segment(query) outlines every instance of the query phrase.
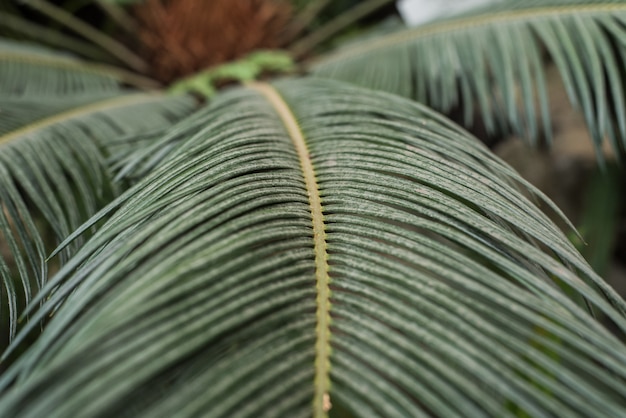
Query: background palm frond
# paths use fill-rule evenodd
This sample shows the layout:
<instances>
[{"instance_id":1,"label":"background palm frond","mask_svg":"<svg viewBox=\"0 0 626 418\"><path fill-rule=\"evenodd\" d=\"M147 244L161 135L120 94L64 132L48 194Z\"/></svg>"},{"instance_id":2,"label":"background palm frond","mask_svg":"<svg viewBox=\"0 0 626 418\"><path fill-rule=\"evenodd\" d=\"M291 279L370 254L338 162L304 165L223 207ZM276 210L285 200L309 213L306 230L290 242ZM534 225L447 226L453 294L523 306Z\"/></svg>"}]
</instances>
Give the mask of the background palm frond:
<instances>
[{"instance_id":1,"label":"background palm frond","mask_svg":"<svg viewBox=\"0 0 626 418\"><path fill-rule=\"evenodd\" d=\"M543 57L547 53L559 71L571 102L582 109L597 150L607 137L617 154L623 154L626 142L626 107L624 99L624 80L626 56L626 5L623 1L589 0L544 0L540 1L501 1L456 18L432 22L427 25L405 30L340 50L313 65L315 75L338 79L411 97L443 112L462 104L466 126L472 124L476 105L489 132L503 129L536 141L542 130L549 138L550 126Z\"/></svg>"},{"instance_id":2,"label":"background palm frond","mask_svg":"<svg viewBox=\"0 0 626 418\"><path fill-rule=\"evenodd\" d=\"M35 41L42 44L72 52L82 57L102 62L116 63L116 61L108 54L92 44L88 42L78 39L59 30L41 25L21 16L14 10L2 10L2 5L0 5L0 36L10 38L24 39L30 41Z\"/></svg>"},{"instance_id":3,"label":"background palm frond","mask_svg":"<svg viewBox=\"0 0 626 418\"><path fill-rule=\"evenodd\" d=\"M0 95L4 97L54 95L63 95L90 92L119 90L123 83L143 88L153 88L159 86L156 82L147 78L113 67L109 67L102 65L90 64L54 50L28 43L0 39Z\"/></svg>"},{"instance_id":4,"label":"background palm frond","mask_svg":"<svg viewBox=\"0 0 626 418\"><path fill-rule=\"evenodd\" d=\"M523 180L467 133L424 107L399 97L323 80L294 80L229 91L172 129L186 134L155 169L111 206L119 208L38 296L46 300L12 346L13 351L38 319L56 311L44 333L2 376L0 414L7 416L233 416L310 416L314 396L319 417L331 404L356 416L509 416L518 415L618 416L626 405L626 347L579 306L583 297L625 331L624 302L597 277L556 227L510 184L524 185ZM330 315L330 328L315 330L325 315ZM314 211L316 195L321 196L322 219ZM321 290L330 285L330 312ZM311 223L322 221L322 233Z\"/></svg>"},{"instance_id":5,"label":"background palm frond","mask_svg":"<svg viewBox=\"0 0 626 418\"><path fill-rule=\"evenodd\" d=\"M51 248L118 194L119 185L115 184L107 159L112 155L129 152L136 147L135 141L148 133L153 133L167 127L193 110L193 101L189 98L140 93L102 92L56 96L1 98L0 103L0 240L4 249L0 256L0 276L3 280L2 305L4 314L9 314L9 321L2 326L10 335L2 335L3 339L12 337L16 329L18 315L47 277L47 267L44 261ZM60 259L63 263L71 252L69 248ZM50 236L46 247L44 236Z\"/></svg>"}]
</instances>

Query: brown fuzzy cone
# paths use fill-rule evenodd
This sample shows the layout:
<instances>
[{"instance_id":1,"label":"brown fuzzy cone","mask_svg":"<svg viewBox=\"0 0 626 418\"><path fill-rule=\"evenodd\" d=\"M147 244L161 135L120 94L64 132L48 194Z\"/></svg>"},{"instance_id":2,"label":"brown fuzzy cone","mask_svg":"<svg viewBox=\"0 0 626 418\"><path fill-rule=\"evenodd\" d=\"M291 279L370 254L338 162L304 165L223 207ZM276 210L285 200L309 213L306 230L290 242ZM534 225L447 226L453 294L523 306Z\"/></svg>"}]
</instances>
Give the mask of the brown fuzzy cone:
<instances>
[{"instance_id":1,"label":"brown fuzzy cone","mask_svg":"<svg viewBox=\"0 0 626 418\"><path fill-rule=\"evenodd\" d=\"M291 16L291 5L285 0L147 0L136 8L136 14L141 24L140 38L146 58L151 64L152 76L161 81L167 83L179 78L239 57L257 49L279 48L282 34Z\"/></svg>"}]
</instances>

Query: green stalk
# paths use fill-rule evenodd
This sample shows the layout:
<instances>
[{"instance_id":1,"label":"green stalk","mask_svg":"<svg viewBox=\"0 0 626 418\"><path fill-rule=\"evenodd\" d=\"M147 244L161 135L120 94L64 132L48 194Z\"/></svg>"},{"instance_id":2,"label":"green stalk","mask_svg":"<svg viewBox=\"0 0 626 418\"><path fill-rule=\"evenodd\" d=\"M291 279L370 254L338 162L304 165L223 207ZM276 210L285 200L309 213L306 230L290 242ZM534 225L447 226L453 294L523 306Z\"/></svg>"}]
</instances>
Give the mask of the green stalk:
<instances>
[{"instance_id":1,"label":"green stalk","mask_svg":"<svg viewBox=\"0 0 626 418\"><path fill-rule=\"evenodd\" d=\"M62 9L47 2L42 0L25 0L25 4L52 19L62 24L69 29L91 41L102 48L134 70L144 73L148 70L148 64L136 54L114 39L76 18Z\"/></svg>"},{"instance_id":2,"label":"green stalk","mask_svg":"<svg viewBox=\"0 0 626 418\"><path fill-rule=\"evenodd\" d=\"M349 26L395 0L367 0L360 3L351 9L340 15L323 26L319 29L297 42L292 46L291 51L295 58L299 58L311 51L317 46Z\"/></svg>"}]
</instances>

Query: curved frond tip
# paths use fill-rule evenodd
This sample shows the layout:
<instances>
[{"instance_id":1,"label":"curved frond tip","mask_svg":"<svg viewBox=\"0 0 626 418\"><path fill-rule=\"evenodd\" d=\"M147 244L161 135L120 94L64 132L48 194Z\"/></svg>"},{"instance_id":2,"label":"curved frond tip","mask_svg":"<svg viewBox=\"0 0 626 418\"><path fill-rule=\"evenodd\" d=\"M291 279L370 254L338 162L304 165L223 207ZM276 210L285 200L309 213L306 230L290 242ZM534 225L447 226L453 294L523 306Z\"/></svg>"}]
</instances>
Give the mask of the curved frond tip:
<instances>
[{"instance_id":1,"label":"curved frond tip","mask_svg":"<svg viewBox=\"0 0 626 418\"><path fill-rule=\"evenodd\" d=\"M558 69L572 104L582 110L600 160L602 141L609 140L617 155L622 155L626 147L626 106L624 98L624 79L626 56L626 5L623 1L597 0L546 0L540 1L501 1L461 16L398 32L342 49L313 64L312 72L318 76L337 79L410 97L442 111L447 111L462 104L466 125L471 125L477 105L488 131L504 130L536 142L541 133L550 138L551 129L543 55L547 53Z\"/></svg>"},{"instance_id":2,"label":"curved frond tip","mask_svg":"<svg viewBox=\"0 0 626 418\"><path fill-rule=\"evenodd\" d=\"M216 97L207 107L176 126L161 140L165 150L151 173L113 203L118 209L38 295L43 302L10 349L13 353L40 318L55 313L39 339L1 377L0 415L12 416L262 416L321 416L342 409L355 416L619 416L626 406L626 347L585 310L583 301L626 331L625 303L596 276L555 225L511 185L523 187L523 180L467 133L426 108L399 97L322 80L289 80L269 86L235 89ZM321 394L321 409L316 384L320 315L319 247L325 247L330 285L328 381ZM323 232L313 224L320 218L312 201L319 192Z\"/></svg>"}]
</instances>

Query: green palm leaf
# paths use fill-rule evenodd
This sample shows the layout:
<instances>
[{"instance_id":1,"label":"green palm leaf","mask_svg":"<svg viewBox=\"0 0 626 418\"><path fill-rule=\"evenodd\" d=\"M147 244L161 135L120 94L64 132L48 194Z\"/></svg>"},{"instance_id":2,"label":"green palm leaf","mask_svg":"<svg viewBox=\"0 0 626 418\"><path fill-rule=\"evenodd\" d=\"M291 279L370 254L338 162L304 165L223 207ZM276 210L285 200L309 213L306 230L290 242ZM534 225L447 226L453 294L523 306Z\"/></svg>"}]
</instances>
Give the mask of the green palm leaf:
<instances>
[{"instance_id":1,"label":"green palm leaf","mask_svg":"<svg viewBox=\"0 0 626 418\"><path fill-rule=\"evenodd\" d=\"M26 43L0 39L0 97L40 97L44 95L53 96L101 91L110 91L119 90L122 84L129 84L143 88L153 88L159 85L155 81L118 68L86 63L67 55L39 46Z\"/></svg>"},{"instance_id":2,"label":"green palm leaf","mask_svg":"<svg viewBox=\"0 0 626 418\"><path fill-rule=\"evenodd\" d=\"M116 62L113 58L96 46L86 41L81 40L56 29L44 26L24 17L12 10L2 10L2 6L0 6L0 36L11 38L23 39L27 39L32 42L36 42L41 43L65 50L91 60L103 62Z\"/></svg>"},{"instance_id":3,"label":"green palm leaf","mask_svg":"<svg viewBox=\"0 0 626 418\"><path fill-rule=\"evenodd\" d=\"M9 311L9 339L15 333L18 315L47 277L47 267L44 261L54 242L49 242L46 250L42 234L55 237L56 243L61 241L119 192L119 186L113 182L107 159L110 155L125 152L135 148L134 140L147 134L162 130L191 111L192 104L189 98L148 94L97 93L33 98L0 99L0 242L4 242L10 254L8 260L0 254L0 276L3 281L3 290L0 302ZM61 257L63 263L72 251L68 248ZM15 263L12 270L9 261ZM17 289L15 281L21 283Z\"/></svg>"},{"instance_id":4,"label":"green palm leaf","mask_svg":"<svg viewBox=\"0 0 626 418\"><path fill-rule=\"evenodd\" d=\"M402 98L322 80L294 80L239 89L217 96L209 106L172 129L188 132L184 140L163 139L169 151L152 172L81 230L119 208L38 296L47 299L11 347L14 351L38 319L55 312L43 335L3 374L0 416L71 416L325 416L330 408L365 417L428 416L620 416L626 404L626 348L576 303L581 297L625 331L624 302L595 275L553 223L511 185L525 186L523 180L468 134L426 108ZM571 300L557 284L577 295Z\"/></svg>"},{"instance_id":5,"label":"green palm leaf","mask_svg":"<svg viewBox=\"0 0 626 418\"><path fill-rule=\"evenodd\" d=\"M626 56L626 4L621 0L565 0L517 1L506 0L456 18L439 21L420 27L405 30L343 49L313 65L314 74L346 81L411 97L445 112L461 103L465 113L465 123L470 126L477 103L488 131L505 128L535 142L542 130L549 138L550 128L547 91L542 56L546 51L558 68L571 102L582 110L598 151L604 138L608 138L618 155L624 152L626 140L626 107L624 99L624 80ZM543 130L538 125L538 120L542 120Z\"/></svg>"}]
</instances>

